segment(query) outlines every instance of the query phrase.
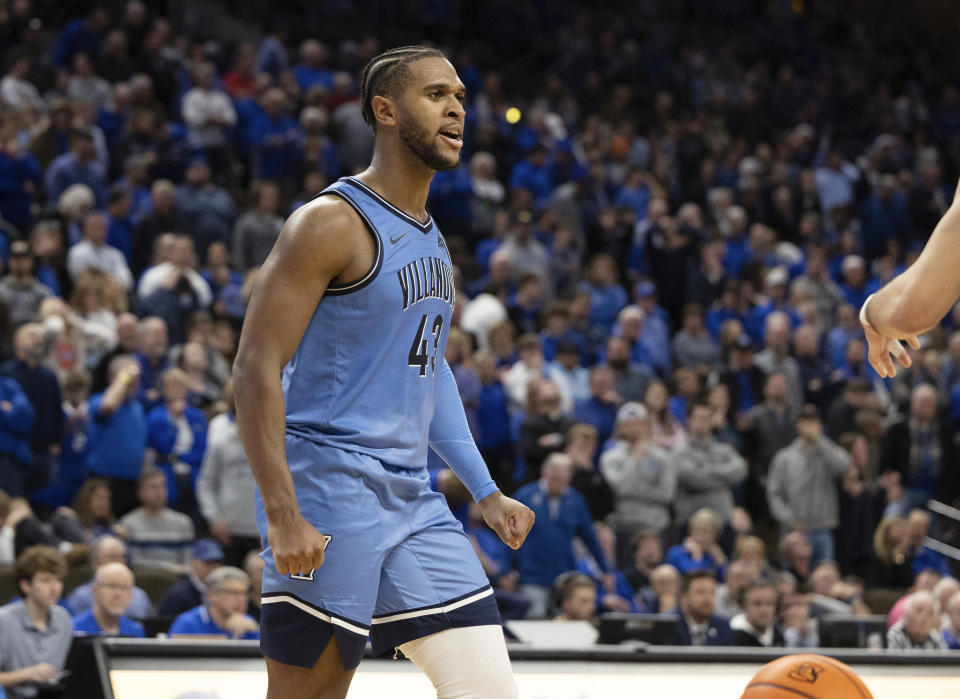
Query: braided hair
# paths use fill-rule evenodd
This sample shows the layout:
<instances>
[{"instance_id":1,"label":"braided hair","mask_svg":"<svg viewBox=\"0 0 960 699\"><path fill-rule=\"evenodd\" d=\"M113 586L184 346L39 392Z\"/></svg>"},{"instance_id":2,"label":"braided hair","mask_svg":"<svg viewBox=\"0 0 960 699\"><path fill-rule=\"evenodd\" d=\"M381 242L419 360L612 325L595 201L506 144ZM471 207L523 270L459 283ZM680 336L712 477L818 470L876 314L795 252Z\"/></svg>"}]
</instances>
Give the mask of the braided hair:
<instances>
[{"instance_id":1,"label":"braided hair","mask_svg":"<svg viewBox=\"0 0 960 699\"><path fill-rule=\"evenodd\" d=\"M446 58L442 52L430 47L413 45L395 48L384 52L371 59L364 69L361 81L361 98L362 114L365 122L376 131L376 121L372 109L372 98L377 95L395 96L401 92L410 74L408 63L425 58L436 57Z\"/></svg>"}]
</instances>

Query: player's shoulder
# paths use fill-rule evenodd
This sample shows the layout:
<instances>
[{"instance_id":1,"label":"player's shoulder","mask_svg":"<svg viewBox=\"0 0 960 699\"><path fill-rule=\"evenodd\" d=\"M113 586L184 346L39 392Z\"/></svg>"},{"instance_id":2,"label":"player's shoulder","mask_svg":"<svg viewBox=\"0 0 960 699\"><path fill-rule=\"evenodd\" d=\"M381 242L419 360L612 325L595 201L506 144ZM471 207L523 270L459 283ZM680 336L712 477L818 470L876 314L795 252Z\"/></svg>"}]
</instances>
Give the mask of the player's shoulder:
<instances>
[{"instance_id":1,"label":"player's shoulder","mask_svg":"<svg viewBox=\"0 0 960 699\"><path fill-rule=\"evenodd\" d=\"M353 207L343 198L333 193L323 193L300 207L292 213L287 222L286 227L295 233L300 233L313 236L322 236L326 234L336 234L353 227L362 225L362 221Z\"/></svg>"},{"instance_id":2,"label":"player's shoulder","mask_svg":"<svg viewBox=\"0 0 960 699\"><path fill-rule=\"evenodd\" d=\"M318 267L329 270L332 277L343 270L359 246L358 242L365 236L365 225L355 210L343 199L333 194L323 194L300 207L289 217L282 230L273 257L279 257L284 260L284 267L295 269L303 267L312 274Z\"/></svg>"}]
</instances>

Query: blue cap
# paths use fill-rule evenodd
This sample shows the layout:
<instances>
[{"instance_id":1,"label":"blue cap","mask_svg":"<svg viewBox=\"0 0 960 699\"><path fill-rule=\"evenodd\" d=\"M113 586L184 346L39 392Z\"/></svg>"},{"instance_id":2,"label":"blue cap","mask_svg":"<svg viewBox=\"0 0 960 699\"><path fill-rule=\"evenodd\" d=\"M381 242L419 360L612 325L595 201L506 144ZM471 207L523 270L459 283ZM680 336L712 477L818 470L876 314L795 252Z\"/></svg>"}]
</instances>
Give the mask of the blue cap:
<instances>
[{"instance_id":1,"label":"blue cap","mask_svg":"<svg viewBox=\"0 0 960 699\"><path fill-rule=\"evenodd\" d=\"M192 557L200 560L206 562L222 561L225 557L224 553L220 545L214 539L207 538L197 540L194 547Z\"/></svg>"}]
</instances>

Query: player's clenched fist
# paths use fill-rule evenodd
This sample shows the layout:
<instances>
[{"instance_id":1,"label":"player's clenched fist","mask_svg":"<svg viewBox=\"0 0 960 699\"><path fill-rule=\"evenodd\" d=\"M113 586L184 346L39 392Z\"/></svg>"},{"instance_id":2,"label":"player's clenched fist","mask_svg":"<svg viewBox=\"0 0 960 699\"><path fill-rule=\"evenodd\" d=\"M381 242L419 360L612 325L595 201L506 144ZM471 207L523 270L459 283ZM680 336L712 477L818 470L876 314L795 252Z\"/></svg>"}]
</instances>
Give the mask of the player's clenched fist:
<instances>
[{"instance_id":1,"label":"player's clenched fist","mask_svg":"<svg viewBox=\"0 0 960 699\"><path fill-rule=\"evenodd\" d=\"M534 523L535 515L526 505L503 495L499 490L480 501L479 506L486 522L496 532L503 542L516 551L523 543Z\"/></svg>"},{"instance_id":2,"label":"player's clenched fist","mask_svg":"<svg viewBox=\"0 0 960 699\"><path fill-rule=\"evenodd\" d=\"M306 575L322 566L324 559L324 552L330 538L322 534L305 519L300 514L295 517L281 522L270 523L268 529L268 542L271 547L277 571L282 575L300 574Z\"/></svg>"}]
</instances>

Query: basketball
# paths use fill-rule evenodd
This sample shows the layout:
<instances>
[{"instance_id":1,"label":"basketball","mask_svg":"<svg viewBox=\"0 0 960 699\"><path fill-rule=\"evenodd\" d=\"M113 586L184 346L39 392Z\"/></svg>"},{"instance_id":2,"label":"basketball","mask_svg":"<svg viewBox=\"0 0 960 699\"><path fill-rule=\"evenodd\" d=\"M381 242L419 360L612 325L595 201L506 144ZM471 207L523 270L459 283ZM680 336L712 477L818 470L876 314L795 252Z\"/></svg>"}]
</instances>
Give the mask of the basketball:
<instances>
[{"instance_id":1,"label":"basketball","mask_svg":"<svg viewBox=\"0 0 960 699\"><path fill-rule=\"evenodd\" d=\"M813 654L796 654L779 658L762 667L751 680L740 699L873 699L871 692L849 666L826 656Z\"/></svg>"}]
</instances>

